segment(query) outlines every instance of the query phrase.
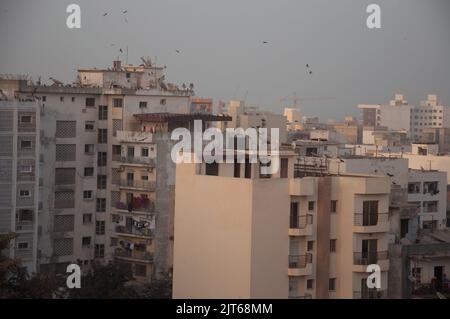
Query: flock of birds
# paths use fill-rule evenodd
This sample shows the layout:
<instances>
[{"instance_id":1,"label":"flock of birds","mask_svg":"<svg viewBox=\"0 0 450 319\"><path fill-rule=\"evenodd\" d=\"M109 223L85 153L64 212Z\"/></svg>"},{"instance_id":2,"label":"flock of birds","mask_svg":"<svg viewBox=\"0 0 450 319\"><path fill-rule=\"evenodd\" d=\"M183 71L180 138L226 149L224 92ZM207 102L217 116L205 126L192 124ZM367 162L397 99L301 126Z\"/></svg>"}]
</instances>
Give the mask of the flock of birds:
<instances>
[{"instance_id":1,"label":"flock of birds","mask_svg":"<svg viewBox=\"0 0 450 319\"><path fill-rule=\"evenodd\" d=\"M312 75L313 73L312 69L310 65L311 64L306 64L306 70L307 74ZM120 13L123 15L124 19L125 22L128 23L128 19L127 19L126 15L128 12L128 10L125 10ZM269 42L265 40L261 42L264 45L269 45ZM181 50L177 49L175 49L175 53L177 54L181 54ZM105 12L104 14L103 12L103 17L105 17L109 15L109 12ZM119 48L119 52L122 53L123 53L123 49L121 48ZM111 46L115 46L115 44L111 44Z\"/></svg>"}]
</instances>

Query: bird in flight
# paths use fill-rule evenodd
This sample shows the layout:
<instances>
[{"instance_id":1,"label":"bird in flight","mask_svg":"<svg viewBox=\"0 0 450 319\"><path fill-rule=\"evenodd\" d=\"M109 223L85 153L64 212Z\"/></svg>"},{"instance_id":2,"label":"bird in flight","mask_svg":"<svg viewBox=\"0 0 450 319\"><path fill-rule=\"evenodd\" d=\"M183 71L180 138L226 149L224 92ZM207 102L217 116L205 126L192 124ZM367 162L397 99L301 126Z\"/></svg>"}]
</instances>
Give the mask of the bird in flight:
<instances>
[{"instance_id":1,"label":"bird in flight","mask_svg":"<svg viewBox=\"0 0 450 319\"><path fill-rule=\"evenodd\" d=\"M306 64L306 67L309 68L310 67L309 64Z\"/></svg>"},{"instance_id":2,"label":"bird in flight","mask_svg":"<svg viewBox=\"0 0 450 319\"><path fill-rule=\"evenodd\" d=\"M122 48L121 47L119 50L122 54L123 52Z\"/></svg>"},{"instance_id":3,"label":"bird in flight","mask_svg":"<svg viewBox=\"0 0 450 319\"><path fill-rule=\"evenodd\" d=\"M309 71L309 74L312 75L314 73L311 71Z\"/></svg>"},{"instance_id":4,"label":"bird in flight","mask_svg":"<svg viewBox=\"0 0 450 319\"><path fill-rule=\"evenodd\" d=\"M180 50L175 50L175 52L179 54L180 52Z\"/></svg>"},{"instance_id":5,"label":"bird in flight","mask_svg":"<svg viewBox=\"0 0 450 319\"><path fill-rule=\"evenodd\" d=\"M108 15L108 12L107 12L102 15L104 16Z\"/></svg>"},{"instance_id":6,"label":"bird in flight","mask_svg":"<svg viewBox=\"0 0 450 319\"><path fill-rule=\"evenodd\" d=\"M126 10L121 13L125 14L129 11Z\"/></svg>"},{"instance_id":7,"label":"bird in flight","mask_svg":"<svg viewBox=\"0 0 450 319\"><path fill-rule=\"evenodd\" d=\"M263 41L263 44L268 44L268 41Z\"/></svg>"}]
</instances>

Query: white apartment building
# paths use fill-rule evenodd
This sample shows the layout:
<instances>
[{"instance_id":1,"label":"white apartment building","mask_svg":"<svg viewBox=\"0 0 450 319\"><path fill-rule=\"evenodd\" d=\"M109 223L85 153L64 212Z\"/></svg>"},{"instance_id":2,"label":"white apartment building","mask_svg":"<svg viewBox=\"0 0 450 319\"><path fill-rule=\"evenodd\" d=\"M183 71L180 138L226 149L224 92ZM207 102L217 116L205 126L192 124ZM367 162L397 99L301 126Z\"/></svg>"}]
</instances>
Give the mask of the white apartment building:
<instances>
[{"instance_id":1,"label":"white apartment building","mask_svg":"<svg viewBox=\"0 0 450 319\"><path fill-rule=\"evenodd\" d=\"M410 132L410 121L411 111L413 107L405 100L404 96L400 94L396 94L394 100L391 100L388 105L369 105L361 104L357 107L363 111L363 126L380 127L385 127L389 130Z\"/></svg>"},{"instance_id":2,"label":"white apartment building","mask_svg":"<svg viewBox=\"0 0 450 319\"><path fill-rule=\"evenodd\" d=\"M178 164L176 173L175 232L173 298L382 298L387 296L389 261L388 257L389 207L390 179L386 177L361 174L352 174L313 176L302 176L302 169L296 164L294 152L282 149L279 172L269 176L260 174L260 165L247 162L243 164ZM367 275L366 268L369 263L378 263L381 268L381 290L368 289L366 283Z\"/></svg>"},{"instance_id":3,"label":"white apartment building","mask_svg":"<svg viewBox=\"0 0 450 319\"><path fill-rule=\"evenodd\" d=\"M26 78L14 76L0 76L0 85L5 89L0 91L0 217L0 234L16 233L16 237L12 241L9 250L9 258L19 258L22 264L30 274L37 272L38 221L40 208L39 201L39 138L40 116L37 102L32 96L19 98L13 94L11 89L17 88L17 82Z\"/></svg>"},{"instance_id":4,"label":"white apartment building","mask_svg":"<svg viewBox=\"0 0 450 319\"><path fill-rule=\"evenodd\" d=\"M440 128L450 128L450 107L442 105L442 104L438 99L437 95L428 95L426 101L421 101L420 106L414 108L411 113L411 131L413 139L418 140L422 139L423 129Z\"/></svg>"}]
</instances>

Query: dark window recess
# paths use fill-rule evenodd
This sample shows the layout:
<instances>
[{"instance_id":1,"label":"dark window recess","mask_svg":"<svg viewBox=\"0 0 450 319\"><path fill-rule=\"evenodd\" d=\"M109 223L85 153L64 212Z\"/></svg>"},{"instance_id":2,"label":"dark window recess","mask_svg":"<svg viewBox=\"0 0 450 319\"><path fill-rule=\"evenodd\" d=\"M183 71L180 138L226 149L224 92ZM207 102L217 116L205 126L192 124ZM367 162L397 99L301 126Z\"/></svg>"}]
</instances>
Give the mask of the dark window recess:
<instances>
[{"instance_id":1,"label":"dark window recess","mask_svg":"<svg viewBox=\"0 0 450 319\"><path fill-rule=\"evenodd\" d=\"M85 106L88 107L95 107L95 98L86 98L85 102Z\"/></svg>"},{"instance_id":2,"label":"dark window recess","mask_svg":"<svg viewBox=\"0 0 450 319\"><path fill-rule=\"evenodd\" d=\"M284 158L281 159L280 170L280 177L283 178L287 178L288 176L288 159Z\"/></svg>"},{"instance_id":3,"label":"dark window recess","mask_svg":"<svg viewBox=\"0 0 450 319\"><path fill-rule=\"evenodd\" d=\"M219 167L218 163L217 163L213 162L215 163L206 163L205 166L205 174L207 175L214 176L218 176Z\"/></svg>"},{"instance_id":4,"label":"dark window recess","mask_svg":"<svg viewBox=\"0 0 450 319\"><path fill-rule=\"evenodd\" d=\"M98 112L99 110L99 120L107 120L108 118L108 106L106 105L99 105Z\"/></svg>"}]
</instances>

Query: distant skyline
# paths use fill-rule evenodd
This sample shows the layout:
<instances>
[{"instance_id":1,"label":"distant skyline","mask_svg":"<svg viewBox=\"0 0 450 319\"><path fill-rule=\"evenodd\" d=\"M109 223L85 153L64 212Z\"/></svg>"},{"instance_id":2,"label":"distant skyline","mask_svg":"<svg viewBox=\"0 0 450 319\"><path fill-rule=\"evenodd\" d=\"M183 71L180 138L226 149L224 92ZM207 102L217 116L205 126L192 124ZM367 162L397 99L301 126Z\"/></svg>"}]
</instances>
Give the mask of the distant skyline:
<instances>
[{"instance_id":1,"label":"distant skyline","mask_svg":"<svg viewBox=\"0 0 450 319\"><path fill-rule=\"evenodd\" d=\"M360 116L357 104L381 104L393 99L395 93L404 94L411 105L416 105L429 94L436 94L444 104L450 105L450 0L373 0L367 1L337 0L226 0L154 0L150 1L82 0L59 1L45 0L0 0L0 73L30 74L35 81L40 75L44 83L51 76L69 84L76 78L76 69L84 67L109 67L117 56L125 62L125 52L128 45L128 63L141 64L139 56L149 56L160 65L167 65L166 81L176 83L194 83L197 95L217 100L246 99L246 103L279 113L286 104L280 102L280 97L296 95L300 98L313 98L319 100L300 103L304 115L338 120L347 115ZM382 7L382 30L370 30L366 28L366 7L373 2ZM66 26L66 7L72 3L80 4L82 11L82 28L70 30ZM310 64L311 75L305 64Z\"/></svg>"}]
</instances>

